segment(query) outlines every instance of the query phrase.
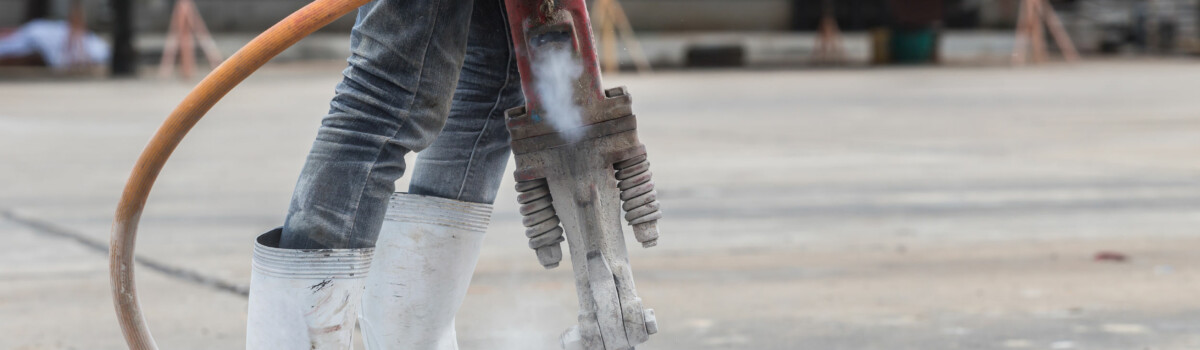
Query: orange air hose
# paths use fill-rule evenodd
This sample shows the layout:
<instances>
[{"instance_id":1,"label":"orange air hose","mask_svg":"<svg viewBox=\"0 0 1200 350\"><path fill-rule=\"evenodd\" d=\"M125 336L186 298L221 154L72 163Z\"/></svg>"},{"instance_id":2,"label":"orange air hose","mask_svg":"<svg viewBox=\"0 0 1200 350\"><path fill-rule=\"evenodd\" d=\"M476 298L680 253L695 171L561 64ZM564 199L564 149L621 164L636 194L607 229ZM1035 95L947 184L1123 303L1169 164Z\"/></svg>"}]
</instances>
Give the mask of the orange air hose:
<instances>
[{"instance_id":1,"label":"orange air hose","mask_svg":"<svg viewBox=\"0 0 1200 350\"><path fill-rule=\"evenodd\" d=\"M114 301L121 328L130 350L158 350L142 314L134 282L134 253L138 222L153 184L170 155L190 129L230 90L271 59L309 34L367 3L370 0L315 0L262 33L204 78L185 98L166 119L141 154L127 182L117 209L112 229L110 252L110 278Z\"/></svg>"}]
</instances>

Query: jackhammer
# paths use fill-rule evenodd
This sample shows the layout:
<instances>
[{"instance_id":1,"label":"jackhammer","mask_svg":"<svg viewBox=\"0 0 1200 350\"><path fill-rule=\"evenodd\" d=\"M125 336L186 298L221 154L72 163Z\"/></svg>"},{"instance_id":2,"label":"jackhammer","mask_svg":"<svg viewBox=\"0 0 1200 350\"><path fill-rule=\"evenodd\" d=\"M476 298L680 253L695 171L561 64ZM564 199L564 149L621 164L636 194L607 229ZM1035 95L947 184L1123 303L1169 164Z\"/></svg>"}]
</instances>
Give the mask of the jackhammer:
<instances>
[{"instance_id":1,"label":"jackhammer","mask_svg":"<svg viewBox=\"0 0 1200 350\"><path fill-rule=\"evenodd\" d=\"M529 243L544 268L555 268L562 257L560 244L565 234L570 250L580 308L579 323L564 334L563 343L566 349L631 349L658 331L653 309L645 309L637 294L622 233L620 210L624 210L637 240L647 247L655 246L658 238L657 220L662 217L646 159L646 150L637 138L635 117L631 110L631 98L624 87L602 90L599 69L586 9L582 0L554 2L549 1L507 0L512 35L527 99L526 106L505 111L517 168L514 175L517 182L518 200ZM551 96L557 86L548 86L557 80L569 83L568 96ZM579 71L534 67L530 65L572 65L579 60Z\"/></svg>"},{"instance_id":2,"label":"jackhammer","mask_svg":"<svg viewBox=\"0 0 1200 350\"><path fill-rule=\"evenodd\" d=\"M632 228L635 238L646 248L656 245L658 237L657 220L662 217L645 151L636 134L636 120L631 109L631 98L625 88L602 89L593 36L584 0L505 0L527 105L506 111L505 115L517 168L514 174L525 232L540 264L549 269L558 266L562 258L561 242L568 242L580 307L577 324L561 336L565 350L625 350L645 342L658 328L653 310L645 309L636 291L621 227L621 211ZM142 153L125 188L114 222L110 254L110 275L119 323L131 349L158 349L142 316L134 282L134 248L138 221L154 181L169 156L189 130L226 93L277 54L309 34L367 2L363 0L316 0L261 34L208 75L168 117Z\"/></svg>"}]
</instances>

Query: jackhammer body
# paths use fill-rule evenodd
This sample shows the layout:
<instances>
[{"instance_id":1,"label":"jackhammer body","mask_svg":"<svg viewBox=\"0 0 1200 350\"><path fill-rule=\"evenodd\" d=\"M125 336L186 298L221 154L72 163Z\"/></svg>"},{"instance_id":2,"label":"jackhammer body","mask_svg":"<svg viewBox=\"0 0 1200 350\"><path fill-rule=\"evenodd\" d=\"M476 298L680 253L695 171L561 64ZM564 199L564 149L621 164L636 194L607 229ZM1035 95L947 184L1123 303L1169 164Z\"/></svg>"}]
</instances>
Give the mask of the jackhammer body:
<instances>
[{"instance_id":1,"label":"jackhammer body","mask_svg":"<svg viewBox=\"0 0 1200 350\"><path fill-rule=\"evenodd\" d=\"M540 263L548 269L557 267L562 258L561 243L565 239L569 246L580 307L578 324L563 334L563 346L568 349L593 350L615 350L632 349L658 330L653 310L645 309L637 294L622 231L621 210L644 248L656 245L658 237L657 220L662 217L646 159L646 151L636 134L636 119L631 110L631 98L624 87L602 90L598 61L584 0L505 0L527 104L505 112L517 169L514 174L526 233Z\"/></svg>"}]
</instances>

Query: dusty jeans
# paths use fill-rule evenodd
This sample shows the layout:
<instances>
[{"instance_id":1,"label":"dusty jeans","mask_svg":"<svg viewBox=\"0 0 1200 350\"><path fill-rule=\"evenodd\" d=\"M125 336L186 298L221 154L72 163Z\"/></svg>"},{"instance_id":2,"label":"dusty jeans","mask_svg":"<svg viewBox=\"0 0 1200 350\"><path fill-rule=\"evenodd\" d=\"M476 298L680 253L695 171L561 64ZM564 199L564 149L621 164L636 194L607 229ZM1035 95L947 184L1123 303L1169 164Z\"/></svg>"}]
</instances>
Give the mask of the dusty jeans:
<instances>
[{"instance_id":1,"label":"dusty jeans","mask_svg":"<svg viewBox=\"0 0 1200 350\"><path fill-rule=\"evenodd\" d=\"M283 229L281 248L358 248L374 246L395 184L406 170L405 153L419 152L408 192L479 203L493 203L509 156L509 136L503 121L503 110L524 104L524 100L502 0L377 0L359 9L351 40L352 55L306 162L296 186Z\"/></svg>"}]
</instances>

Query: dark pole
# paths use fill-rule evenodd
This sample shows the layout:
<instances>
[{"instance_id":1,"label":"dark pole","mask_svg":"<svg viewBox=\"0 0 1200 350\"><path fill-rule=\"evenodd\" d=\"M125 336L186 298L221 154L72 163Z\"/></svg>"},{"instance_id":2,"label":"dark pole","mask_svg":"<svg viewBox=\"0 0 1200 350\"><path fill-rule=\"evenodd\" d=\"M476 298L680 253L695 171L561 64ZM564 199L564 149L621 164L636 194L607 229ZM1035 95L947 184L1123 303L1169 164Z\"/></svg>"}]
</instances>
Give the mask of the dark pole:
<instances>
[{"instance_id":1,"label":"dark pole","mask_svg":"<svg viewBox=\"0 0 1200 350\"><path fill-rule=\"evenodd\" d=\"M113 42L111 68L111 74L115 77L128 77L135 76L137 72L137 53L133 45L134 37L134 29L133 0L111 0L114 17L113 26Z\"/></svg>"},{"instance_id":2,"label":"dark pole","mask_svg":"<svg viewBox=\"0 0 1200 350\"><path fill-rule=\"evenodd\" d=\"M50 1L46 0L26 0L26 13L22 22L23 23L36 19L43 19L48 17L50 12Z\"/></svg>"}]
</instances>

